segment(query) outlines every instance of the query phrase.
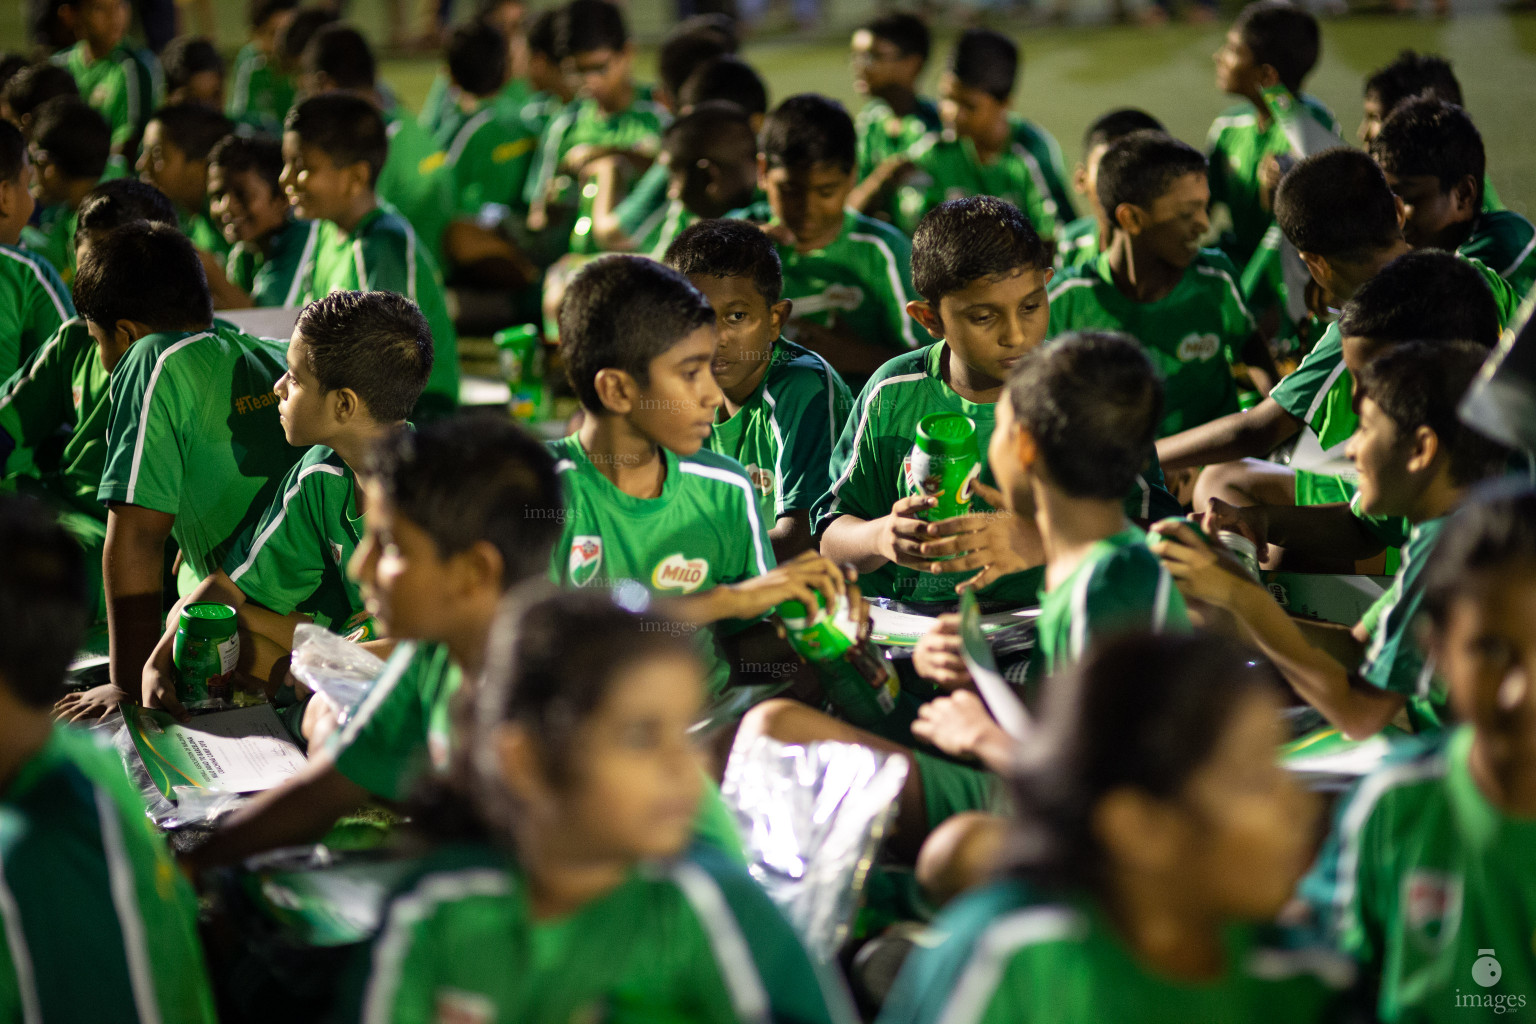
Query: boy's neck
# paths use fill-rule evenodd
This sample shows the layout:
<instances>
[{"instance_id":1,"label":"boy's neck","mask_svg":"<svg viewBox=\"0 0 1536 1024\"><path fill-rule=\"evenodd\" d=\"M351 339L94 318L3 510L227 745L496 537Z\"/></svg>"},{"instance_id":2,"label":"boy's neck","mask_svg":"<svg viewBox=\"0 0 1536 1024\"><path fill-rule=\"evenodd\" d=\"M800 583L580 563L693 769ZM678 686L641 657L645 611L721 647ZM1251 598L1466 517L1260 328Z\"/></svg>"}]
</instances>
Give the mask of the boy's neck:
<instances>
[{"instance_id":1,"label":"boy's neck","mask_svg":"<svg viewBox=\"0 0 1536 1024\"><path fill-rule=\"evenodd\" d=\"M1261 132L1267 130L1274 122L1274 118L1261 92L1256 91L1251 94L1244 94L1243 98L1248 100L1255 110L1256 126Z\"/></svg>"},{"instance_id":2,"label":"boy's neck","mask_svg":"<svg viewBox=\"0 0 1536 1024\"><path fill-rule=\"evenodd\" d=\"M530 911L536 921L568 916L619 887L629 875L632 866L624 861L592 858L565 830L541 826L536 829L523 827L517 838L517 858L527 877Z\"/></svg>"},{"instance_id":3,"label":"boy's neck","mask_svg":"<svg viewBox=\"0 0 1536 1024\"><path fill-rule=\"evenodd\" d=\"M52 733L53 723L46 709L31 708L15 698L7 691L0 695L0 795L8 792L21 768L46 745Z\"/></svg>"},{"instance_id":4,"label":"boy's neck","mask_svg":"<svg viewBox=\"0 0 1536 1024\"><path fill-rule=\"evenodd\" d=\"M101 49L102 44L88 38L83 40L88 55L93 63L106 58L116 49L119 41L107 44Z\"/></svg>"},{"instance_id":5,"label":"boy's neck","mask_svg":"<svg viewBox=\"0 0 1536 1024\"><path fill-rule=\"evenodd\" d=\"M1335 279L1349 294L1343 294L1333 291L1330 296L1341 304L1352 298L1359 289L1389 263L1412 250L1406 242L1400 238L1386 247L1375 251L1361 263L1345 266L1344 273L1339 273L1339 267L1335 265Z\"/></svg>"},{"instance_id":6,"label":"boy's neck","mask_svg":"<svg viewBox=\"0 0 1536 1024\"><path fill-rule=\"evenodd\" d=\"M993 122L977 134L971 137L979 160L983 163L992 163L1007 147L1011 131L1011 126L1006 112L1001 112Z\"/></svg>"},{"instance_id":7,"label":"boy's neck","mask_svg":"<svg viewBox=\"0 0 1536 1024\"><path fill-rule=\"evenodd\" d=\"M612 99L611 104L595 97L593 98L602 114L611 116L626 110L634 103L635 89L633 82L626 82Z\"/></svg>"},{"instance_id":8,"label":"boy's neck","mask_svg":"<svg viewBox=\"0 0 1536 1024\"><path fill-rule=\"evenodd\" d=\"M1403 515L1411 524L1416 525L1448 515L1458 507L1467 493L1467 487L1452 482L1447 468L1442 467L1411 503Z\"/></svg>"},{"instance_id":9,"label":"boy's neck","mask_svg":"<svg viewBox=\"0 0 1536 1024\"><path fill-rule=\"evenodd\" d=\"M1004 382L969 366L946 342L940 367L942 380L962 398L971 403L982 405L994 404L1000 399Z\"/></svg>"},{"instance_id":10,"label":"boy's neck","mask_svg":"<svg viewBox=\"0 0 1536 1024\"><path fill-rule=\"evenodd\" d=\"M72 179L66 182L63 187L64 193L61 204L71 211L77 210L87 195L95 188L98 183L91 179Z\"/></svg>"},{"instance_id":11,"label":"boy's neck","mask_svg":"<svg viewBox=\"0 0 1536 1024\"><path fill-rule=\"evenodd\" d=\"M332 218L333 222L346 234L351 234L364 219L378 207L377 197L373 190L370 189L359 195L345 212Z\"/></svg>"},{"instance_id":12,"label":"boy's neck","mask_svg":"<svg viewBox=\"0 0 1536 1024\"><path fill-rule=\"evenodd\" d=\"M336 435L321 442L332 449L355 475L361 470L368 453L379 439L404 427L405 421L385 424L364 415L355 418L366 422L352 422Z\"/></svg>"},{"instance_id":13,"label":"boy's neck","mask_svg":"<svg viewBox=\"0 0 1536 1024\"><path fill-rule=\"evenodd\" d=\"M903 117L910 115L918 108L918 97L912 85L904 84L894 84L872 92L874 97L887 105L896 116Z\"/></svg>"},{"instance_id":14,"label":"boy's neck","mask_svg":"<svg viewBox=\"0 0 1536 1024\"><path fill-rule=\"evenodd\" d=\"M1121 293L1136 302L1151 303L1166 297L1177 285L1185 273L1185 268L1176 267L1136 244L1124 230L1114 231L1108 251L1108 261L1114 284Z\"/></svg>"},{"instance_id":15,"label":"boy's neck","mask_svg":"<svg viewBox=\"0 0 1536 1024\"><path fill-rule=\"evenodd\" d=\"M461 670L465 686L477 682L484 668L485 653L499 601L492 599L484 607L461 608L456 629L441 638L441 642L447 647L451 660Z\"/></svg>"},{"instance_id":16,"label":"boy's neck","mask_svg":"<svg viewBox=\"0 0 1536 1024\"><path fill-rule=\"evenodd\" d=\"M1536 735L1492 735L1479 730L1474 736L1469 759L1469 766L1474 782L1486 800L1503 813L1517 818L1536 819Z\"/></svg>"},{"instance_id":17,"label":"boy's neck","mask_svg":"<svg viewBox=\"0 0 1536 1024\"><path fill-rule=\"evenodd\" d=\"M1220 923L1197 908L1191 908L1187 888L1177 885L1166 885L1155 879L1122 877L1111 882L1113 893L1107 912L1116 929L1137 960L1158 974L1187 982L1210 981L1226 973L1226 956Z\"/></svg>"},{"instance_id":18,"label":"boy's neck","mask_svg":"<svg viewBox=\"0 0 1536 1024\"><path fill-rule=\"evenodd\" d=\"M277 240L288 227L294 223L294 217L291 210L279 225L263 235L257 241L256 246L265 257L270 258L273 254Z\"/></svg>"},{"instance_id":19,"label":"boy's neck","mask_svg":"<svg viewBox=\"0 0 1536 1024\"><path fill-rule=\"evenodd\" d=\"M588 410L578 431L578 438L589 460L600 473L622 492L635 498L650 499L660 497L666 478L666 459L660 447L633 427L625 417L611 413L593 413Z\"/></svg>"},{"instance_id":20,"label":"boy's neck","mask_svg":"<svg viewBox=\"0 0 1536 1024\"><path fill-rule=\"evenodd\" d=\"M1052 589L1066 579L1081 563L1093 545L1128 528L1129 524L1120 499L1074 498L1036 479L1031 482L1036 524L1039 531L1046 560L1046 590Z\"/></svg>"},{"instance_id":21,"label":"boy's neck","mask_svg":"<svg viewBox=\"0 0 1536 1024\"><path fill-rule=\"evenodd\" d=\"M722 388L725 401L716 421L723 422L734 416L757 391L768 370L771 361L772 345L769 349L757 362L757 366L753 373L739 384L729 390Z\"/></svg>"}]
</instances>

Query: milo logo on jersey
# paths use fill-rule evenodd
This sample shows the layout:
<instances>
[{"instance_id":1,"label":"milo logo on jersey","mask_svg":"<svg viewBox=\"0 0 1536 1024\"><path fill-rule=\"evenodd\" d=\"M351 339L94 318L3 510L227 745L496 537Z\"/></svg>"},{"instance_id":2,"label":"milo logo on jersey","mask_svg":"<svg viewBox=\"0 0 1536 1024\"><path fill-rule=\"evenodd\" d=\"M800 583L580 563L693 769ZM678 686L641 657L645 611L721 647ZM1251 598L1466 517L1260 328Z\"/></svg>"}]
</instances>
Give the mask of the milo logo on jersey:
<instances>
[{"instance_id":1,"label":"milo logo on jersey","mask_svg":"<svg viewBox=\"0 0 1536 1024\"><path fill-rule=\"evenodd\" d=\"M653 570L651 581L653 590L680 590L683 594L691 593L704 584L708 578L709 564L705 558L688 559L680 551L670 555L657 564Z\"/></svg>"},{"instance_id":2,"label":"milo logo on jersey","mask_svg":"<svg viewBox=\"0 0 1536 1024\"><path fill-rule=\"evenodd\" d=\"M1407 875L1403 883L1403 917L1408 935L1427 952L1437 952L1449 942L1458 930L1461 916L1463 887L1459 876L1438 871L1416 870Z\"/></svg>"},{"instance_id":3,"label":"milo logo on jersey","mask_svg":"<svg viewBox=\"0 0 1536 1024\"><path fill-rule=\"evenodd\" d=\"M1204 361L1211 359L1219 353L1221 345L1220 340L1215 334L1205 333L1193 333L1180 340L1176 350L1177 358L1183 362Z\"/></svg>"},{"instance_id":4,"label":"milo logo on jersey","mask_svg":"<svg viewBox=\"0 0 1536 1024\"><path fill-rule=\"evenodd\" d=\"M745 465L744 468L754 487L761 495L766 496L773 492L775 484L775 477L773 472L754 465Z\"/></svg>"},{"instance_id":5,"label":"milo logo on jersey","mask_svg":"<svg viewBox=\"0 0 1536 1024\"><path fill-rule=\"evenodd\" d=\"M586 586L596 575L602 560L602 540L601 536L583 535L573 538L569 555L568 568L568 575L572 584L578 587Z\"/></svg>"}]
</instances>

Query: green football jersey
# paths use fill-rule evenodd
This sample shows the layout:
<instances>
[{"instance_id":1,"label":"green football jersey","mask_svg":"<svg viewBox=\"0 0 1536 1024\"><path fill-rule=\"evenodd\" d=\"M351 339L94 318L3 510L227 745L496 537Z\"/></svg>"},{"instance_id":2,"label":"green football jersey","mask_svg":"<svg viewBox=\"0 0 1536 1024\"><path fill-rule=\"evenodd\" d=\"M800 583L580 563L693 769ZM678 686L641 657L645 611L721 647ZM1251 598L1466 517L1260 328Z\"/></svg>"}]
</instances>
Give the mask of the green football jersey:
<instances>
[{"instance_id":1,"label":"green football jersey","mask_svg":"<svg viewBox=\"0 0 1536 1024\"><path fill-rule=\"evenodd\" d=\"M332 221L321 222L311 274L297 300L300 306L340 290L393 291L417 303L432 332L434 347L433 367L424 393L436 407L452 409L458 404L460 374L456 330L447 308L442 280L437 264L405 217L382 205L367 214L348 234Z\"/></svg>"},{"instance_id":2,"label":"green football jersey","mask_svg":"<svg viewBox=\"0 0 1536 1024\"><path fill-rule=\"evenodd\" d=\"M972 140L941 133L931 133L910 147L909 157L918 170L896 191L894 217L897 224L910 235L927 212L946 200L977 195L989 195L1004 199L1025 213L1041 236L1048 238L1073 212L1071 206L1062 207L1051 190L1047 176L1035 152L1030 149L1021 130L1022 119L1014 118L1014 131L1005 149L988 163L982 162Z\"/></svg>"},{"instance_id":3,"label":"green football jersey","mask_svg":"<svg viewBox=\"0 0 1536 1024\"><path fill-rule=\"evenodd\" d=\"M1224 239L1222 247L1236 266L1245 268L1273 219L1273 213L1265 208L1260 195L1259 170L1266 158L1290 155L1291 146L1279 121L1273 119L1261 130L1257 112L1251 103L1245 101L1225 111L1213 123L1207 136L1208 176L1212 204L1226 206L1232 222L1231 235ZM1308 94L1297 96L1303 109L1320 125L1335 135L1340 131L1337 121L1322 103Z\"/></svg>"},{"instance_id":4,"label":"green football jersey","mask_svg":"<svg viewBox=\"0 0 1536 1024\"><path fill-rule=\"evenodd\" d=\"M278 401L272 386L286 370L285 348L279 342L251 337L222 322L207 331L154 333L136 341L111 373L107 455L98 492L100 502L136 505L175 516L172 534L183 556L182 590L220 568L231 544L270 504L280 482L300 453L287 444L278 417Z\"/></svg>"},{"instance_id":5,"label":"green football jersey","mask_svg":"<svg viewBox=\"0 0 1536 1024\"><path fill-rule=\"evenodd\" d=\"M1058 586L1042 591L1031 668L1032 677L1039 680L1077 662L1093 643L1123 632L1187 632L1191 627L1185 603L1167 570L1147 546L1147 534L1133 525L1095 543L1079 565Z\"/></svg>"},{"instance_id":6,"label":"green football jersey","mask_svg":"<svg viewBox=\"0 0 1536 1024\"><path fill-rule=\"evenodd\" d=\"M450 108L455 105L455 95L458 91L446 70L440 70L433 78L427 93L420 106L416 119L418 124L435 138L442 123L448 114Z\"/></svg>"},{"instance_id":7,"label":"green football jersey","mask_svg":"<svg viewBox=\"0 0 1536 1024\"><path fill-rule=\"evenodd\" d=\"M1107 252L1075 272L1065 273L1050 285L1050 335L1054 337L1071 330L1121 330L1140 342L1163 379L1165 388L1164 414L1157 433L1161 438L1239 410L1232 364L1257 330L1254 320L1238 291L1236 270L1218 250L1202 250L1169 294L1154 302L1139 302L1125 295L1114 283Z\"/></svg>"},{"instance_id":8,"label":"green football jersey","mask_svg":"<svg viewBox=\"0 0 1536 1024\"><path fill-rule=\"evenodd\" d=\"M5 925L0 950L0 1018L10 1021L157 1021L213 1024L216 1018L196 925L197 901L190 885L174 863L163 837L155 831L116 753L95 743L92 734L56 725L43 748L18 768L0 801L0 917Z\"/></svg>"},{"instance_id":9,"label":"green football jersey","mask_svg":"<svg viewBox=\"0 0 1536 1024\"><path fill-rule=\"evenodd\" d=\"M455 102L446 110L433 138L446 153L446 167L452 181L457 213L473 217L486 203L521 207L526 179L538 138L518 124L505 122L496 96L483 101L472 111L466 111Z\"/></svg>"},{"instance_id":10,"label":"green football jersey","mask_svg":"<svg viewBox=\"0 0 1536 1024\"><path fill-rule=\"evenodd\" d=\"M1536 862L1536 819L1512 817L1489 803L1468 768L1475 733L1466 725L1438 735L1362 781L1337 815L1335 829L1302 891L1327 924L1329 934L1342 951L1356 958L1378 985L1377 1018L1389 1024L1489 1019L1527 1020L1536 1002L1536 893L1530 866Z\"/></svg>"},{"instance_id":11,"label":"green football jersey","mask_svg":"<svg viewBox=\"0 0 1536 1024\"><path fill-rule=\"evenodd\" d=\"M55 204L38 208L37 225L28 225L22 229L21 243L25 249L43 256L55 269L66 284L72 281L75 268L74 236L78 220L78 211L63 204Z\"/></svg>"},{"instance_id":12,"label":"green football jersey","mask_svg":"<svg viewBox=\"0 0 1536 1024\"><path fill-rule=\"evenodd\" d=\"M937 105L929 98L918 96L913 111L899 117L885 100L870 98L855 117L857 140L857 174L860 179L865 178L887 159L904 154L926 135L942 131L942 122Z\"/></svg>"},{"instance_id":13,"label":"green football jersey","mask_svg":"<svg viewBox=\"0 0 1536 1024\"><path fill-rule=\"evenodd\" d=\"M451 703L462 682L462 672L451 658L446 645L406 641L398 644L362 702L332 735L327 745L341 774L375 796L398 802L405 800L418 780L427 775L446 775L450 767Z\"/></svg>"},{"instance_id":14,"label":"green football jersey","mask_svg":"<svg viewBox=\"0 0 1536 1024\"><path fill-rule=\"evenodd\" d=\"M635 252L659 261L664 259L666 251L681 232L699 220L698 216L690 212L680 200L668 200L653 215L640 225L641 233L636 239Z\"/></svg>"},{"instance_id":15,"label":"green football jersey","mask_svg":"<svg viewBox=\"0 0 1536 1024\"><path fill-rule=\"evenodd\" d=\"M488 847L459 846L438 852L406 881L385 909L382 928L367 957L364 982L348 1018L371 1024L424 1024L450 1020L494 1024L568 1024L575 1021L726 1022L792 1021L801 1024L852 1024L857 1018L840 982L810 957L792 928L747 871L706 848L696 847L674 862L639 864L614 888L566 915L541 920L530 904L527 880L507 855Z\"/></svg>"},{"instance_id":16,"label":"green football jersey","mask_svg":"<svg viewBox=\"0 0 1536 1024\"><path fill-rule=\"evenodd\" d=\"M549 443L562 481L566 510L562 533L551 558L550 577L557 584L579 587L635 581L657 596L677 596L698 593L767 573L776 563L753 481L737 462L707 449L683 458L664 448L665 478L659 497L638 498L623 492L597 469L575 434ZM712 698L722 697L729 679L729 666L714 649L712 629L699 630L699 648ZM732 624L718 623L715 628L732 628Z\"/></svg>"},{"instance_id":17,"label":"green football jersey","mask_svg":"<svg viewBox=\"0 0 1536 1024\"><path fill-rule=\"evenodd\" d=\"M679 201L668 200L669 176L667 164L658 159L635 182L615 208L614 215L622 232L635 243L634 252L650 255L655 248L661 235L663 222L671 218L687 217L690 224L697 219L688 214ZM668 245L670 238L688 224L680 224L667 238Z\"/></svg>"},{"instance_id":18,"label":"green football jersey","mask_svg":"<svg viewBox=\"0 0 1536 1024\"><path fill-rule=\"evenodd\" d=\"M1444 724L1446 697L1432 679L1432 672L1419 645L1415 629L1423 598L1423 573L1447 519L1443 517L1414 524L1402 552L1401 566L1388 593L1388 601L1375 624L1368 647L1360 667L1360 677L1369 685L1401 694L1409 699L1409 719L1419 731Z\"/></svg>"},{"instance_id":19,"label":"green football jersey","mask_svg":"<svg viewBox=\"0 0 1536 1024\"><path fill-rule=\"evenodd\" d=\"M35 350L57 332L62 324L75 315L71 295L54 266L42 255L17 247L0 245L0 377L10 377Z\"/></svg>"},{"instance_id":20,"label":"green football jersey","mask_svg":"<svg viewBox=\"0 0 1536 1024\"><path fill-rule=\"evenodd\" d=\"M784 286L783 297L794 301L793 315L826 326L835 323L845 326L865 342L902 352L919 347L916 329L905 308L908 301L918 297L910 284L911 243L897 228L849 210L845 214L844 229L837 239L823 248L800 254L793 246L777 245L783 268ZM728 215L767 224L775 221L767 203L759 203Z\"/></svg>"},{"instance_id":21,"label":"green football jersey","mask_svg":"<svg viewBox=\"0 0 1536 1024\"><path fill-rule=\"evenodd\" d=\"M774 344L767 370L755 393L730 417L716 423L707 447L743 466L753 485L761 521L771 528L780 516L799 510L810 510L828 488L831 453L853 403L850 391L835 370L818 354L780 338Z\"/></svg>"},{"instance_id":22,"label":"green football jersey","mask_svg":"<svg viewBox=\"0 0 1536 1024\"><path fill-rule=\"evenodd\" d=\"M1536 229L1529 220L1512 210L1480 213L1475 220L1471 235L1457 250L1458 255L1479 260L1507 281L1517 296L1524 296L1536 282Z\"/></svg>"},{"instance_id":23,"label":"green football jersey","mask_svg":"<svg viewBox=\"0 0 1536 1024\"><path fill-rule=\"evenodd\" d=\"M295 102L296 88L293 79L278 72L264 53L253 43L248 43L238 51L231 77L225 112L230 118L275 136L281 136L285 116Z\"/></svg>"},{"instance_id":24,"label":"green football jersey","mask_svg":"<svg viewBox=\"0 0 1536 1024\"><path fill-rule=\"evenodd\" d=\"M82 99L105 117L112 131L112 144L115 151L143 130L151 112L159 106L162 85L159 80L158 63L152 55L121 42L104 59L92 60L87 42L82 40L53 58L54 62L66 68L74 78Z\"/></svg>"},{"instance_id":25,"label":"green football jersey","mask_svg":"<svg viewBox=\"0 0 1536 1024\"><path fill-rule=\"evenodd\" d=\"M280 495L228 555L223 568L247 598L283 616L298 610L334 632L346 635L369 618L356 583L348 574L347 565L360 542L365 521L357 506L357 486L353 470L330 448L319 445L311 447L286 475L279 489Z\"/></svg>"},{"instance_id":26,"label":"green football jersey","mask_svg":"<svg viewBox=\"0 0 1536 1024\"><path fill-rule=\"evenodd\" d=\"M178 222L181 231L197 248L209 253L221 261L227 260L230 249L230 245L222 231L213 221L206 207L196 211L185 211L178 208Z\"/></svg>"},{"instance_id":27,"label":"green football jersey","mask_svg":"<svg viewBox=\"0 0 1536 1024\"><path fill-rule=\"evenodd\" d=\"M1099 225L1097 219L1092 214L1077 218L1058 229L1056 240L1056 265L1059 272L1072 271L1094 264L1101 252Z\"/></svg>"},{"instance_id":28,"label":"green football jersey","mask_svg":"<svg viewBox=\"0 0 1536 1024\"><path fill-rule=\"evenodd\" d=\"M1022 882L1006 878L969 892L944 909L903 968L879 1018L880 1024L1110 1024L1315 1024L1336 1019L1330 1013L1355 975L1349 962L1324 950L1301 947L1253 926L1229 926L1223 934L1227 967L1222 977L1205 982L1184 982L1161 977L1143 966L1096 902L1079 897L1057 903L1043 902Z\"/></svg>"},{"instance_id":29,"label":"green football jersey","mask_svg":"<svg viewBox=\"0 0 1536 1024\"><path fill-rule=\"evenodd\" d=\"M258 307L298 307L313 262L320 235L321 222L291 218L269 240L266 250L238 241L230 250L226 265L226 275L233 284L252 296L252 303Z\"/></svg>"},{"instance_id":30,"label":"green football jersey","mask_svg":"<svg viewBox=\"0 0 1536 1024\"><path fill-rule=\"evenodd\" d=\"M456 209L452 176L446 170L447 154L427 131L395 109L383 112L389 141L388 155L375 184L375 191L379 198L390 205L412 226L436 264L441 264L443 234Z\"/></svg>"}]
</instances>

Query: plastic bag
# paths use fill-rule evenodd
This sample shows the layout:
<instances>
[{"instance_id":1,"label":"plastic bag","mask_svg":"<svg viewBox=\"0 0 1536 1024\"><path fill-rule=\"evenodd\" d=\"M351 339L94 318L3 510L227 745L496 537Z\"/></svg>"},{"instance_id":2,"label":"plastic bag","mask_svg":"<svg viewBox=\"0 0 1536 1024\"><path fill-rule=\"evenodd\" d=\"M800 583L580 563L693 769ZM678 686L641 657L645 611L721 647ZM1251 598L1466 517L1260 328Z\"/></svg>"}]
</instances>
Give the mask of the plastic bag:
<instances>
[{"instance_id":1,"label":"plastic bag","mask_svg":"<svg viewBox=\"0 0 1536 1024\"><path fill-rule=\"evenodd\" d=\"M738 742L732 750L722 785L722 796L733 811L746 847L750 870L792 924L815 957L831 963L853 924L866 875L880 842L895 816L897 799L910 768L906 757L849 744L821 742L803 746L786 745L762 736Z\"/></svg>"},{"instance_id":2,"label":"plastic bag","mask_svg":"<svg viewBox=\"0 0 1536 1024\"><path fill-rule=\"evenodd\" d=\"M199 826L207 827L219 818L246 802L249 798L239 794L188 786L174 787L175 800L168 799L154 782L136 749L120 710L116 709L92 726L92 730L118 753L129 776L145 805L146 814L157 827L169 831Z\"/></svg>"},{"instance_id":3,"label":"plastic bag","mask_svg":"<svg viewBox=\"0 0 1536 1024\"><path fill-rule=\"evenodd\" d=\"M312 691L323 696L339 709L338 724L345 723L365 697L384 666L384 662L360 646L314 624L301 624L295 629L290 671Z\"/></svg>"}]
</instances>

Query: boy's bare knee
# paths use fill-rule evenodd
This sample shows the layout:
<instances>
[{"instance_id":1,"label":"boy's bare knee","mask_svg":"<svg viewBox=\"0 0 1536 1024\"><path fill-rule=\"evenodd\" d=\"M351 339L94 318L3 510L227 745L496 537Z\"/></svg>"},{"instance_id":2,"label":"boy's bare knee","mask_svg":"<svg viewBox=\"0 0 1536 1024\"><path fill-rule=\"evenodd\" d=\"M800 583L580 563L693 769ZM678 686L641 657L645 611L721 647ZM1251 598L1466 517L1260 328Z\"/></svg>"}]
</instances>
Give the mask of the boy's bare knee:
<instances>
[{"instance_id":1,"label":"boy's bare knee","mask_svg":"<svg viewBox=\"0 0 1536 1024\"><path fill-rule=\"evenodd\" d=\"M817 722L824 717L802 703L775 697L752 708L742 719L737 732L738 742L743 737L753 738L765 736L785 744L803 744L826 738L816 727Z\"/></svg>"},{"instance_id":2,"label":"boy's bare knee","mask_svg":"<svg viewBox=\"0 0 1536 1024\"><path fill-rule=\"evenodd\" d=\"M982 812L965 812L946 819L929 836L919 852L915 867L915 876L927 899L937 908L990 877L998 864L1008 827L1006 818Z\"/></svg>"}]
</instances>

